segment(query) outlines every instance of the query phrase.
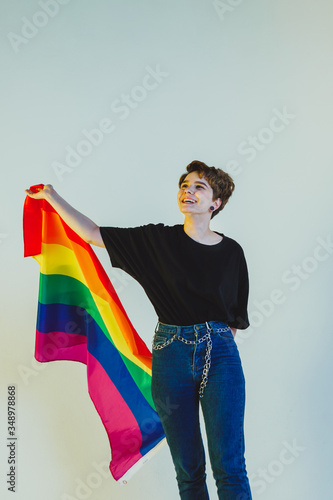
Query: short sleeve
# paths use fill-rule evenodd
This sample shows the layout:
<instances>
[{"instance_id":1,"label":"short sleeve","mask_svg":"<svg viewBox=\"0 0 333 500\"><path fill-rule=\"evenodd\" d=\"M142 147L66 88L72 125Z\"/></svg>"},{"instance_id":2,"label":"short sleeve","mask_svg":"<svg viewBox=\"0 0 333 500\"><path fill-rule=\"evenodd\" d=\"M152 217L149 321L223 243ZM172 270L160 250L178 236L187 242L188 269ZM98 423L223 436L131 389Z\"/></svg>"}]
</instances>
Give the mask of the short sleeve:
<instances>
[{"instance_id":1,"label":"short sleeve","mask_svg":"<svg viewBox=\"0 0 333 500\"><path fill-rule=\"evenodd\" d=\"M238 290L237 297L238 295L237 306L237 311L235 321L235 328L240 329L245 329L249 326L248 309L249 283L248 269L246 261L243 250L241 251L239 262L239 269Z\"/></svg>"},{"instance_id":2,"label":"short sleeve","mask_svg":"<svg viewBox=\"0 0 333 500\"><path fill-rule=\"evenodd\" d=\"M109 255L112 266L123 270L129 274L138 281L141 282L145 275L145 272L150 268L154 246L152 242L154 230L154 225L150 224L149 225L130 228L106 227L100 227L101 235L107 251Z\"/></svg>"}]
</instances>

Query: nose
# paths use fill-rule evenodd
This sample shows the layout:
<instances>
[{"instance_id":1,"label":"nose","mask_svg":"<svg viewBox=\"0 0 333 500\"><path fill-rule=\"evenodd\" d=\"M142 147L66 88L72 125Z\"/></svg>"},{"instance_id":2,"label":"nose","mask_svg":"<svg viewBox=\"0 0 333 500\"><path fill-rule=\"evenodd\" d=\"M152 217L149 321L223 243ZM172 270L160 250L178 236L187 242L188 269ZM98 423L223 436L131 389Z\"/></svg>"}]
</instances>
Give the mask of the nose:
<instances>
[{"instance_id":1,"label":"nose","mask_svg":"<svg viewBox=\"0 0 333 500\"><path fill-rule=\"evenodd\" d=\"M186 193L193 194L193 191L190 189L194 189L189 186L187 188L186 186L184 190L185 192Z\"/></svg>"}]
</instances>

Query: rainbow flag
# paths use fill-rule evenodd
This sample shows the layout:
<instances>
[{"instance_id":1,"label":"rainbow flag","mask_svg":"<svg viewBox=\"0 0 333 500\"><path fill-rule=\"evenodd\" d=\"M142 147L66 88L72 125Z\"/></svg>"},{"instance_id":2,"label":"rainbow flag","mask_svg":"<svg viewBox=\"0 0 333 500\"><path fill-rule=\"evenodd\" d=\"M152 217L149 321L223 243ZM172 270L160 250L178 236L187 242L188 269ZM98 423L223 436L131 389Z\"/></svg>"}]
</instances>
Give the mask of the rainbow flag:
<instances>
[{"instance_id":1,"label":"rainbow flag","mask_svg":"<svg viewBox=\"0 0 333 500\"><path fill-rule=\"evenodd\" d=\"M40 275L35 352L36 359L41 362L60 360L78 361L87 364L88 391L107 433L111 448L110 470L113 477L125 483L133 470L146 461L165 440L162 426L155 409L151 394L151 353L132 325L108 277L90 245L84 242L61 218L47 201L33 199L27 196L25 200L23 220L24 246L24 257L33 256L40 265ZM43 188L42 184L30 187L34 192Z\"/></svg>"}]
</instances>

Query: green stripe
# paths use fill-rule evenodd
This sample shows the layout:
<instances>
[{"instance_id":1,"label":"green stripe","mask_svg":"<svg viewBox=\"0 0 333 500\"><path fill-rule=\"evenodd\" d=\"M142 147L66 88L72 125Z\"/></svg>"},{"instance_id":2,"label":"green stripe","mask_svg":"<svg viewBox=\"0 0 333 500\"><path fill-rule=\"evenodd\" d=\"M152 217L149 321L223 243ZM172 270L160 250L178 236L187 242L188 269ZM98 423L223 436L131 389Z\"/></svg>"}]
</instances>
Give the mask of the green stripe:
<instances>
[{"instance_id":1,"label":"green stripe","mask_svg":"<svg viewBox=\"0 0 333 500\"><path fill-rule=\"evenodd\" d=\"M40 273L39 302L43 304L52 304L57 303L76 306L87 311L89 315L93 318L112 344L115 345L89 289L86 285L72 277L57 274L47 275ZM151 394L151 388L146 383L147 377L151 378L149 374L130 360L119 351L118 351L130 374L150 406L155 409Z\"/></svg>"},{"instance_id":2,"label":"green stripe","mask_svg":"<svg viewBox=\"0 0 333 500\"><path fill-rule=\"evenodd\" d=\"M130 374L144 397L147 401L150 406L156 411L156 409L152 398L151 387L151 377L149 374L139 367L133 362L119 353L121 356ZM150 382L147 385L147 379Z\"/></svg>"},{"instance_id":3,"label":"green stripe","mask_svg":"<svg viewBox=\"0 0 333 500\"><path fill-rule=\"evenodd\" d=\"M110 340L114 344L97 307L89 288L81 282L71 277L59 274L45 275L40 273L39 300L42 304L52 304L57 303L74 306L85 309L92 317L105 334ZM80 314L80 309L78 309L78 314Z\"/></svg>"}]
</instances>

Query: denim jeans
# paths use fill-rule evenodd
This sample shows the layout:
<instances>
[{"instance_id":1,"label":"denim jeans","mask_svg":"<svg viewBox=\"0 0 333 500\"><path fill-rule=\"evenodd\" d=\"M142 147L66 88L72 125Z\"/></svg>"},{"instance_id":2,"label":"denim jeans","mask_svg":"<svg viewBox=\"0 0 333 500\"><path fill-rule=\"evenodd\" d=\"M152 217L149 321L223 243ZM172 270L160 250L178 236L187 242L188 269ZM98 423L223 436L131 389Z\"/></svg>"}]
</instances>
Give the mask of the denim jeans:
<instances>
[{"instance_id":1,"label":"denim jeans","mask_svg":"<svg viewBox=\"0 0 333 500\"><path fill-rule=\"evenodd\" d=\"M205 500L209 499L206 483L205 456L199 421L199 404L201 404L205 424L210 461L217 488L219 500L251 500L251 493L245 465L244 450L244 434L245 382L239 353L230 328L222 322L211 321L203 324L183 327L158 323L153 342L152 392L153 399L164 429L176 472L180 498L184 500ZM204 394L199 395L200 387ZM202 377L204 371L208 377Z\"/></svg>"}]
</instances>

